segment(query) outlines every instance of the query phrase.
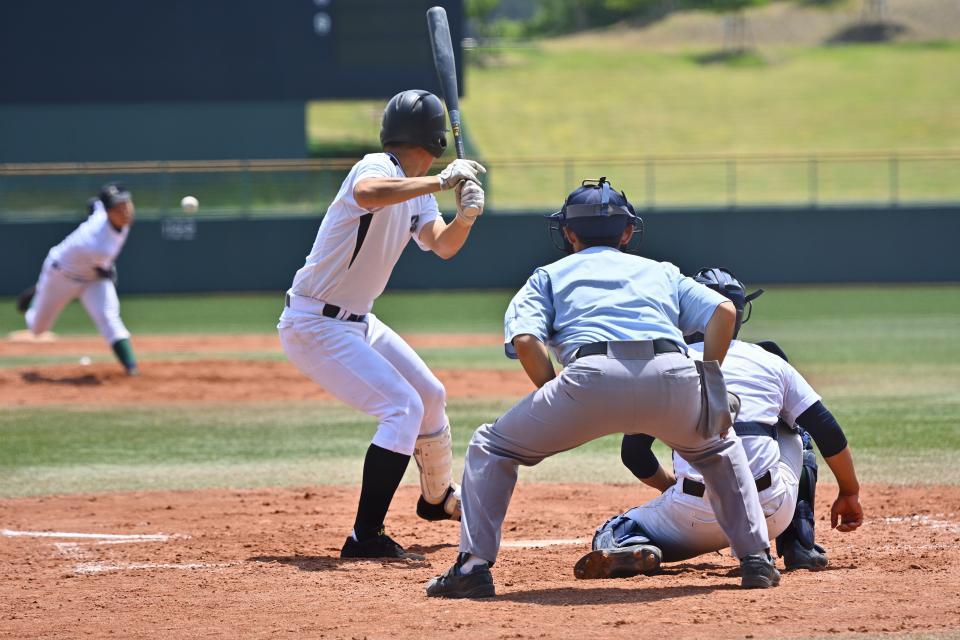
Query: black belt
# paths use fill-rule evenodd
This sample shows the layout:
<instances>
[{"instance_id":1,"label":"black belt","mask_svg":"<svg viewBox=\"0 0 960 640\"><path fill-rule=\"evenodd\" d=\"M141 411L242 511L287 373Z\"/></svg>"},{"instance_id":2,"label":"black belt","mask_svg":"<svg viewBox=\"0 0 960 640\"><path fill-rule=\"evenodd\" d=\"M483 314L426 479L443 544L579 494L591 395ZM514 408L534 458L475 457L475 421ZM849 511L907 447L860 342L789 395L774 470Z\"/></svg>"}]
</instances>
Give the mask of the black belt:
<instances>
[{"instance_id":1,"label":"black belt","mask_svg":"<svg viewBox=\"0 0 960 640\"><path fill-rule=\"evenodd\" d=\"M702 498L705 492L705 485L701 482L685 477L683 477L682 489L685 494ZM760 492L772 486L772 475L769 470L764 474L755 480L757 491Z\"/></svg>"},{"instance_id":2,"label":"black belt","mask_svg":"<svg viewBox=\"0 0 960 640\"><path fill-rule=\"evenodd\" d=\"M741 437L748 436L764 436L772 438L774 440L778 440L777 425L768 425L760 422L750 421L741 422L739 421L734 423L733 427L737 435Z\"/></svg>"},{"instance_id":3,"label":"black belt","mask_svg":"<svg viewBox=\"0 0 960 640\"><path fill-rule=\"evenodd\" d=\"M339 315L342 309L338 306L330 304L324 304L321 311L322 315L329 318L338 319L354 322L361 322L365 320L365 315L349 314L339 319ZM285 294L285 305L290 308L290 294Z\"/></svg>"},{"instance_id":4,"label":"black belt","mask_svg":"<svg viewBox=\"0 0 960 640\"><path fill-rule=\"evenodd\" d=\"M581 346L575 353L575 358L579 358L591 355L606 355L608 351L608 342L597 342ZM663 338L652 339L654 353L658 355L668 353L684 353L683 349L673 341Z\"/></svg>"}]
</instances>

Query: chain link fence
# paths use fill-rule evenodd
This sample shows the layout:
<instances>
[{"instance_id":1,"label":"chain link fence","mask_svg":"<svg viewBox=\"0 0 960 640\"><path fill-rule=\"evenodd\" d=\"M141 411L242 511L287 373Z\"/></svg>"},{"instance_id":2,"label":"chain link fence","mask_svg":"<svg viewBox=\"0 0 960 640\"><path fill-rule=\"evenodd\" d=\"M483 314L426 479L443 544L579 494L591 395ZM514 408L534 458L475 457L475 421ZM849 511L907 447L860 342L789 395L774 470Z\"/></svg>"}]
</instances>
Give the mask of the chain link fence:
<instances>
[{"instance_id":1,"label":"chain link fence","mask_svg":"<svg viewBox=\"0 0 960 640\"><path fill-rule=\"evenodd\" d=\"M960 202L960 151L735 155L702 155L596 158L484 159L489 172L485 178L488 212L553 211L582 179L606 176L640 209L665 209L681 207L724 208L755 206L779 206L888 205ZM82 217L86 202L106 181L122 181L134 192L138 216L148 218L179 214L181 197L192 194L201 202L196 217L313 216L323 213L355 160L347 159L179 162L24 164L0 164L0 220L35 220ZM440 194L441 209L453 211L452 195Z\"/></svg>"}]
</instances>

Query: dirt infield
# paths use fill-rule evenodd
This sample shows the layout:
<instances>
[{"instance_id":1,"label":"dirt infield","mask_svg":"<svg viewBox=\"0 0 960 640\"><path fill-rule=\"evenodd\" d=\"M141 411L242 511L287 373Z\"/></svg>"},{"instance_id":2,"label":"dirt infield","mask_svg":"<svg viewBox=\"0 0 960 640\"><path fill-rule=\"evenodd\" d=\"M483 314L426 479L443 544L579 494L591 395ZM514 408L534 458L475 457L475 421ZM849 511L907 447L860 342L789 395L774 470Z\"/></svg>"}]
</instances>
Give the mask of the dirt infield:
<instances>
[{"instance_id":1,"label":"dirt infield","mask_svg":"<svg viewBox=\"0 0 960 640\"><path fill-rule=\"evenodd\" d=\"M439 601L425 598L423 584L454 561L458 529L455 523L428 524L413 517L416 488L402 486L387 522L391 535L427 560L393 563L340 561L338 551L351 526L359 489L338 487L98 494L0 500L0 637L153 637L483 638L792 637L960 631L960 487L865 487L862 497L868 520L860 532L844 535L829 530L821 518L819 536L830 552L831 566L824 572L787 574L780 588L761 593L737 590L736 562L718 553L668 567L661 576L613 581L576 581L571 565L587 549L593 528L611 514L653 497L653 491L642 487L592 484L520 484L504 530L505 549L494 570L499 596L491 601ZM148 336L135 339L138 352L165 359L144 361L142 377L126 378L115 363L36 365L0 370L1 406L60 404L103 405L169 404L326 399L321 390L284 361L239 359L244 354L280 351L274 335L256 336ZM438 371L451 397L518 397L532 388L519 368L507 371ZM72 338L45 344L0 343L0 357L91 355L106 349L97 338ZM500 345L498 336L411 336L415 346ZM835 488L821 487L818 513L825 513ZM167 359L167 354L191 356L190 360Z\"/></svg>"},{"instance_id":2,"label":"dirt infield","mask_svg":"<svg viewBox=\"0 0 960 640\"><path fill-rule=\"evenodd\" d=\"M820 537L830 551L831 567L824 572L786 574L780 588L762 593L737 590L735 562L719 553L667 567L663 575L611 581L576 581L571 566L585 549L593 526L618 509L654 495L635 486L534 484L519 486L504 532L507 545L494 569L499 597L488 601L437 601L424 597L423 583L453 562L458 529L454 523L427 524L413 517L416 489L403 486L387 522L391 532L411 550L427 556L421 562L340 561L337 551L350 528L358 490L328 487L293 490L163 492L0 500L0 564L5 568L0 587L0 637L247 637L392 638L691 637L736 638L943 631L960 627L960 492L956 487L898 488L870 486L862 494L869 518L859 533L839 534L822 525ZM823 487L819 509L824 513L833 487Z\"/></svg>"},{"instance_id":3,"label":"dirt infield","mask_svg":"<svg viewBox=\"0 0 960 640\"><path fill-rule=\"evenodd\" d=\"M245 334L241 335L199 335L141 336L134 339L136 351L142 355L185 356L191 360L149 360L142 363L140 377L128 378L116 363L33 365L0 370L0 406L29 406L55 404L128 405L203 402L244 402L298 400L332 400L329 396L286 361L237 359L245 353L282 353L277 336L272 334ZM448 396L461 398L518 397L534 389L525 374L518 368L511 370L442 370L436 372L447 388ZM0 358L35 356L79 357L102 353L107 350L98 336L57 338L50 342L0 341ZM417 334L404 337L416 348L486 346L499 349L503 341L499 335L473 334ZM205 356L211 359L192 359Z\"/></svg>"},{"instance_id":4,"label":"dirt infield","mask_svg":"<svg viewBox=\"0 0 960 640\"><path fill-rule=\"evenodd\" d=\"M131 378L115 363L97 363L89 365L54 365L32 366L0 371L0 406L30 406L56 404L131 405L177 403L247 402L293 400L334 400L288 362L245 360L192 360L188 361L151 361L143 364L140 377ZM521 370L440 370L435 372L445 385L449 397L471 398L518 397L533 390L533 385Z\"/></svg>"}]
</instances>

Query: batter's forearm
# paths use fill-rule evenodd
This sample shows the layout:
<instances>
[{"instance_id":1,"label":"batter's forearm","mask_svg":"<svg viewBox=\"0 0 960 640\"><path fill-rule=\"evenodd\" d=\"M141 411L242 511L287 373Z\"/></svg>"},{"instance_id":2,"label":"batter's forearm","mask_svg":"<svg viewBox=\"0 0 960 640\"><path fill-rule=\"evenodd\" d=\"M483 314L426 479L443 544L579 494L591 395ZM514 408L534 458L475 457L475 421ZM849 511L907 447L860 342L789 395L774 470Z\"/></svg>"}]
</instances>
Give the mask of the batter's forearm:
<instances>
[{"instance_id":1,"label":"batter's forearm","mask_svg":"<svg viewBox=\"0 0 960 640\"><path fill-rule=\"evenodd\" d=\"M448 259L457 254L464 245L470 232L471 226L463 223L459 217L456 217L441 231L432 247L431 247L435 254L444 259Z\"/></svg>"},{"instance_id":2,"label":"batter's forearm","mask_svg":"<svg viewBox=\"0 0 960 640\"><path fill-rule=\"evenodd\" d=\"M538 389L557 376L555 371L546 346L543 342L531 335L525 334L514 338L513 343L520 361L526 373Z\"/></svg>"},{"instance_id":3,"label":"batter's forearm","mask_svg":"<svg viewBox=\"0 0 960 640\"><path fill-rule=\"evenodd\" d=\"M416 197L440 191L440 184L435 176L423 176L425 177L395 178L379 177L360 180L354 187L354 198L359 206L367 210L371 210L394 204L401 203Z\"/></svg>"},{"instance_id":4,"label":"batter's forearm","mask_svg":"<svg viewBox=\"0 0 960 640\"><path fill-rule=\"evenodd\" d=\"M736 324L736 309L732 302L725 302L717 306L704 331L704 350L703 357L704 361L716 361L722 364L732 340Z\"/></svg>"}]
</instances>

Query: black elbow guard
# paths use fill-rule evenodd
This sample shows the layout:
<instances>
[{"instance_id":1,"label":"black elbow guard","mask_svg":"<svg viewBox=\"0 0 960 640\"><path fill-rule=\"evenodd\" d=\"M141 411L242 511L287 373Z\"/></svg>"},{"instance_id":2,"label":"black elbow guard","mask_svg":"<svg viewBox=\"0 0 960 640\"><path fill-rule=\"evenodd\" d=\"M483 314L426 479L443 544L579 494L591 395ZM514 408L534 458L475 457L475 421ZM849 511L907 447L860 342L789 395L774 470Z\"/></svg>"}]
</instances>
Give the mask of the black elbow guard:
<instances>
[{"instance_id":1,"label":"black elbow guard","mask_svg":"<svg viewBox=\"0 0 960 640\"><path fill-rule=\"evenodd\" d=\"M824 406L822 402L818 401L797 417L797 424L810 434L821 453L825 458L835 455L847 447L847 441L842 429L830 411Z\"/></svg>"},{"instance_id":2,"label":"black elbow guard","mask_svg":"<svg viewBox=\"0 0 960 640\"><path fill-rule=\"evenodd\" d=\"M660 465L652 449L653 437L645 434L630 434L623 437L621 445L621 459L623 463L638 479L643 480L652 476L656 473Z\"/></svg>"}]
</instances>

